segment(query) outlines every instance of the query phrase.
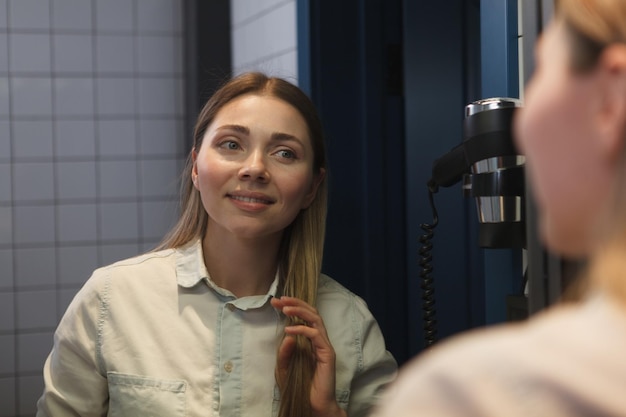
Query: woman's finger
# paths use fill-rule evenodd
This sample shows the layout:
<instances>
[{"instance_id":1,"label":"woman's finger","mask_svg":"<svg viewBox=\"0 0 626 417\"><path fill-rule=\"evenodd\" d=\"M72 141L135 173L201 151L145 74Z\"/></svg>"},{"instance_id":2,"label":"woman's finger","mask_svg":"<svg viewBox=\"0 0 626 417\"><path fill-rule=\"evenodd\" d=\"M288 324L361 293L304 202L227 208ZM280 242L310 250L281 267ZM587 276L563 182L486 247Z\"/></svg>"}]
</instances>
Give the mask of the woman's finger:
<instances>
[{"instance_id":1,"label":"woman's finger","mask_svg":"<svg viewBox=\"0 0 626 417\"><path fill-rule=\"evenodd\" d=\"M296 345L295 337L287 335L282 341L278 351L277 357L277 361L275 375L278 385L282 387L287 376L287 374L292 355Z\"/></svg>"},{"instance_id":2,"label":"woman's finger","mask_svg":"<svg viewBox=\"0 0 626 417\"><path fill-rule=\"evenodd\" d=\"M299 318L314 327L323 327L323 320L316 309L303 301L292 297L282 297L279 299L274 298L271 302L274 307L281 310L287 316Z\"/></svg>"}]
</instances>

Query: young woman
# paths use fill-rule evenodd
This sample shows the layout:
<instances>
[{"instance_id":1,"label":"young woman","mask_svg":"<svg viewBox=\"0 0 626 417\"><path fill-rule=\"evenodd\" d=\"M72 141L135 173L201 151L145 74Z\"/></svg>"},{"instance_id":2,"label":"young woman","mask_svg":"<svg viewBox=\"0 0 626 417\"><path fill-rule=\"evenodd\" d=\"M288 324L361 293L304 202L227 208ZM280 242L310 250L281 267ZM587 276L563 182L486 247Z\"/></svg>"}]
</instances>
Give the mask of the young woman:
<instances>
[{"instance_id":1,"label":"young woman","mask_svg":"<svg viewBox=\"0 0 626 417\"><path fill-rule=\"evenodd\" d=\"M622 0L559 0L556 15L537 46L537 67L527 91L525 107L517 115L515 126L517 143L525 155L538 206L542 238L553 252L570 257L587 258L589 267L585 274L587 288L581 301L558 305L524 323L471 333L432 349L404 369L383 403L380 415L385 417L422 416L550 416L626 416L626 274L626 61L626 2Z\"/></svg>"},{"instance_id":2,"label":"young woman","mask_svg":"<svg viewBox=\"0 0 626 417\"><path fill-rule=\"evenodd\" d=\"M289 416L338 416L367 414L382 387L394 377L397 364L386 350L380 329L362 300L328 277L320 273L326 217L326 162L322 128L313 104L301 90L286 81L251 72L232 79L213 95L199 115L194 135L194 142L183 178L181 218L156 251L96 270L70 305L55 334L55 343L44 369L45 391L38 403L38 416Z\"/></svg>"}]
</instances>

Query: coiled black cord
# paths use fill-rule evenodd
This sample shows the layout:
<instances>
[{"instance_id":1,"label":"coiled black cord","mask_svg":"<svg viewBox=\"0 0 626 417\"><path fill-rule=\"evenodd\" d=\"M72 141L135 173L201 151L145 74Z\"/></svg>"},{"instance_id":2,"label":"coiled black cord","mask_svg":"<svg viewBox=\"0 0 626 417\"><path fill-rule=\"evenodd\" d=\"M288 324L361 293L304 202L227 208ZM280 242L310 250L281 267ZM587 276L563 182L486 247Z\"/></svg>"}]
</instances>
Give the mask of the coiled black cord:
<instances>
[{"instance_id":1,"label":"coiled black cord","mask_svg":"<svg viewBox=\"0 0 626 417\"><path fill-rule=\"evenodd\" d=\"M435 295L434 280L432 276L433 267L432 264L432 240L434 236L434 229L438 223L438 215L434 203L433 194L437 192L437 186L432 181L428 183L429 196L429 200L433 214L433 220L432 224L422 223L420 226L424 233L419 239L421 246L419 250L420 259L419 264L422 269L420 273L422 294L424 333L424 339L426 347L432 346L437 340L437 326L435 302Z\"/></svg>"}]
</instances>

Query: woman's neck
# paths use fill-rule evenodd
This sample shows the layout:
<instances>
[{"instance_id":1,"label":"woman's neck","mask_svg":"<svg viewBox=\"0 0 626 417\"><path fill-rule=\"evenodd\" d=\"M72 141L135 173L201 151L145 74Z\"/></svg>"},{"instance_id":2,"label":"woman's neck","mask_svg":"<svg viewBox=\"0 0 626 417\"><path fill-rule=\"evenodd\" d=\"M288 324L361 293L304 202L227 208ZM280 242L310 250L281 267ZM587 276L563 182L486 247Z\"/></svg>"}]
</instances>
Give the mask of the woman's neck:
<instances>
[{"instance_id":1,"label":"woman's neck","mask_svg":"<svg viewBox=\"0 0 626 417\"><path fill-rule=\"evenodd\" d=\"M202 245L204 260L207 270L213 282L220 287L232 292L237 297L266 294L274 280L277 269L278 252L280 244L280 236L273 236L266 239L242 239L231 235L222 237L219 233L213 234L209 230L203 239Z\"/></svg>"}]
</instances>

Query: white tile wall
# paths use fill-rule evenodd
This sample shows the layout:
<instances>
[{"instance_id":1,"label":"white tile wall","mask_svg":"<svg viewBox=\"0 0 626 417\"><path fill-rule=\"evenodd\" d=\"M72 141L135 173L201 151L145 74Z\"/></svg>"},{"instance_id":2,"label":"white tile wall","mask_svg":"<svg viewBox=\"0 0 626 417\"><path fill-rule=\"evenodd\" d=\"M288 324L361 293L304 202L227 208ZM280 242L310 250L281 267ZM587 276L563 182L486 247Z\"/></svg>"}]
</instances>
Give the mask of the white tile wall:
<instances>
[{"instance_id":1,"label":"white tile wall","mask_svg":"<svg viewBox=\"0 0 626 417\"><path fill-rule=\"evenodd\" d=\"M231 22L234 27L248 20L257 19L268 12L268 11L280 6L285 3L289 3L291 1L279 0L231 0Z\"/></svg>"},{"instance_id":2,"label":"white tile wall","mask_svg":"<svg viewBox=\"0 0 626 417\"><path fill-rule=\"evenodd\" d=\"M154 202L144 202L142 205L142 217L143 221L142 226L144 235L154 237L162 236L173 224L173 216L177 209L176 205L172 203Z\"/></svg>"},{"instance_id":3,"label":"white tile wall","mask_svg":"<svg viewBox=\"0 0 626 417\"><path fill-rule=\"evenodd\" d=\"M55 208L54 204L42 205L27 205L24 203L16 207L13 214L14 228L15 235L13 241L14 246L18 247L29 244L53 244L56 238L55 231L55 218L54 214Z\"/></svg>"},{"instance_id":4,"label":"white tile wall","mask_svg":"<svg viewBox=\"0 0 626 417\"><path fill-rule=\"evenodd\" d=\"M297 84L297 61L296 57L297 49L296 0L231 0L232 46L232 63L235 74L246 71L255 70L290 79Z\"/></svg>"},{"instance_id":5,"label":"white tile wall","mask_svg":"<svg viewBox=\"0 0 626 417\"><path fill-rule=\"evenodd\" d=\"M25 203L44 200L49 201L54 198L54 185L53 166L52 162L22 162L13 166L13 176L14 188L13 199L15 203Z\"/></svg>"},{"instance_id":6,"label":"white tile wall","mask_svg":"<svg viewBox=\"0 0 626 417\"><path fill-rule=\"evenodd\" d=\"M0 161L8 161L11 155L11 146L10 125L7 120L0 120Z\"/></svg>"},{"instance_id":7,"label":"white tile wall","mask_svg":"<svg viewBox=\"0 0 626 417\"><path fill-rule=\"evenodd\" d=\"M11 165L7 163L0 163L0 203L10 203L12 196L11 197L12 188L11 184L12 182Z\"/></svg>"},{"instance_id":8,"label":"white tile wall","mask_svg":"<svg viewBox=\"0 0 626 417\"><path fill-rule=\"evenodd\" d=\"M45 34L22 34L19 33L9 36L9 69L13 72L30 73L49 73L51 69L51 56L49 35Z\"/></svg>"},{"instance_id":9,"label":"white tile wall","mask_svg":"<svg viewBox=\"0 0 626 417\"><path fill-rule=\"evenodd\" d=\"M0 245L3 245L5 247L10 247L13 237L13 211L11 206L0 205Z\"/></svg>"},{"instance_id":10,"label":"white tile wall","mask_svg":"<svg viewBox=\"0 0 626 417\"><path fill-rule=\"evenodd\" d=\"M134 12L133 7L136 2L125 0L96 0L96 26L98 31L106 32L107 31L132 32L134 28L133 21Z\"/></svg>"},{"instance_id":11,"label":"white tile wall","mask_svg":"<svg viewBox=\"0 0 626 417\"><path fill-rule=\"evenodd\" d=\"M15 340L14 336L10 335L0 335L0 355L2 355L3 359L0 363L0 374L8 374L13 373L14 369L15 357Z\"/></svg>"},{"instance_id":12,"label":"white tile wall","mask_svg":"<svg viewBox=\"0 0 626 417\"><path fill-rule=\"evenodd\" d=\"M86 277L90 276L93 271L93 267L98 264L98 248L94 245L82 245L78 246L65 246L58 248L57 256L59 276L59 284L77 286L83 284Z\"/></svg>"},{"instance_id":13,"label":"white tile wall","mask_svg":"<svg viewBox=\"0 0 626 417\"><path fill-rule=\"evenodd\" d=\"M138 68L139 72L149 74L159 74L163 73L170 74L181 74L183 69L182 64L182 50L177 45L175 38L168 36L138 36Z\"/></svg>"},{"instance_id":14,"label":"white tile wall","mask_svg":"<svg viewBox=\"0 0 626 417\"><path fill-rule=\"evenodd\" d=\"M176 192L179 186L178 178L174 178L167 173L178 171L180 165L176 159L168 159L166 160L147 160L142 162L141 167L141 194L145 196L156 197L164 197Z\"/></svg>"},{"instance_id":15,"label":"white tile wall","mask_svg":"<svg viewBox=\"0 0 626 417\"><path fill-rule=\"evenodd\" d=\"M7 11L8 13L7 2L9 0L0 0L0 28L2 29L6 29L8 20L7 19Z\"/></svg>"},{"instance_id":16,"label":"white tile wall","mask_svg":"<svg viewBox=\"0 0 626 417\"><path fill-rule=\"evenodd\" d=\"M140 146L141 152L145 155L160 156L176 154L182 153L182 145L181 141L173 140L181 128L181 121L173 119L168 120L154 119L145 119L140 121Z\"/></svg>"},{"instance_id":17,"label":"white tile wall","mask_svg":"<svg viewBox=\"0 0 626 417\"><path fill-rule=\"evenodd\" d=\"M87 158L91 160L95 159L95 149L96 135L94 135L95 128L93 120L56 120L54 126L55 134L54 138L55 148L55 157L60 159L73 158Z\"/></svg>"},{"instance_id":18,"label":"white tile wall","mask_svg":"<svg viewBox=\"0 0 626 417\"><path fill-rule=\"evenodd\" d=\"M153 0L147 1L139 2L137 11L138 19L137 29L140 33L159 32L173 33L180 30L180 25L176 25L175 17L180 14L180 7L175 7L171 0Z\"/></svg>"},{"instance_id":19,"label":"white tile wall","mask_svg":"<svg viewBox=\"0 0 626 417\"><path fill-rule=\"evenodd\" d=\"M8 114L8 100L10 97L13 115L16 117L30 117L37 116L50 118L52 114L52 83L50 78L27 78L16 76L11 79L10 93L6 95L7 103L7 109L6 114ZM0 101L0 112L3 112L3 105Z\"/></svg>"},{"instance_id":20,"label":"white tile wall","mask_svg":"<svg viewBox=\"0 0 626 417\"><path fill-rule=\"evenodd\" d=\"M134 39L132 35L99 35L96 40L96 55L97 69L99 74L106 75L109 73L124 73L128 74L133 72L134 68Z\"/></svg>"},{"instance_id":21,"label":"white tile wall","mask_svg":"<svg viewBox=\"0 0 626 417\"><path fill-rule=\"evenodd\" d=\"M139 166L136 161L103 161L98 163L99 175L99 184L100 194L102 198L132 198L138 194L138 185L137 180Z\"/></svg>"},{"instance_id":22,"label":"white tile wall","mask_svg":"<svg viewBox=\"0 0 626 417\"><path fill-rule=\"evenodd\" d=\"M18 159L25 158L43 158L48 157L52 154L53 148L53 125L52 120L32 120L28 121L14 121L12 134L13 156Z\"/></svg>"},{"instance_id":23,"label":"white tile wall","mask_svg":"<svg viewBox=\"0 0 626 417\"><path fill-rule=\"evenodd\" d=\"M56 290L36 290L25 292L17 292L15 298L17 324L21 330L38 329L43 327L52 328L56 325Z\"/></svg>"},{"instance_id":24,"label":"white tile wall","mask_svg":"<svg viewBox=\"0 0 626 417\"><path fill-rule=\"evenodd\" d=\"M101 116L116 116L125 117L134 116L135 110L135 79L131 78L98 78L96 85L97 98L96 102L97 114Z\"/></svg>"},{"instance_id":25,"label":"white tile wall","mask_svg":"<svg viewBox=\"0 0 626 417\"><path fill-rule=\"evenodd\" d=\"M92 29L92 2L83 0L52 0L52 25L54 29L88 31Z\"/></svg>"},{"instance_id":26,"label":"white tile wall","mask_svg":"<svg viewBox=\"0 0 626 417\"><path fill-rule=\"evenodd\" d=\"M24 248L15 250L15 274L16 280L21 287L38 286L50 286L50 283L55 281L56 275L56 255L53 247L41 247L39 248Z\"/></svg>"},{"instance_id":27,"label":"white tile wall","mask_svg":"<svg viewBox=\"0 0 626 417\"><path fill-rule=\"evenodd\" d=\"M95 204L63 204L57 206L57 218L58 240L62 244L82 242L94 242L97 235L97 210Z\"/></svg>"},{"instance_id":28,"label":"white tile wall","mask_svg":"<svg viewBox=\"0 0 626 417\"><path fill-rule=\"evenodd\" d=\"M81 199L90 201L94 201L97 197L96 176L96 165L92 162L72 162L68 161L61 164L57 164L56 173L56 195L59 200L72 200Z\"/></svg>"},{"instance_id":29,"label":"white tile wall","mask_svg":"<svg viewBox=\"0 0 626 417\"><path fill-rule=\"evenodd\" d=\"M10 249L0 249L0 291L8 290L13 288L14 273L13 264L13 251ZM0 307L0 316L3 316L2 311L2 307ZM7 297L12 296L12 294L7 294ZM0 331L2 331L1 327ZM1 295L0 298L1 301Z\"/></svg>"},{"instance_id":30,"label":"white tile wall","mask_svg":"<svg viewBox=\"0 0 626 417\"><path fill-rule=\"evenodd\" d=\"M0 379L0 391L5 395L5 398L11 399L16 397L16 379L12 377L5 377ZM0 417L12 417L16 416L16 405L14 401L7 401L0 412Z\"/></svg>"},{"instance_id":31,"label":"white tile wall","mask_svg":"<svg viewBox=\"0 0 626 417\"><path fill-rule=\"evenodd\" d=\"M92 36L88 34L81 34L77 35L71 34L59 34L53 36L53 44L54 58L53 69L57 74L72 73L92 73L93 69L93 45Z\"/></svg>"},{"instance_id":32,"label":"white tile wall","mask_svg":"<svg viewBox=\"0 0 626 417\"><path fill-rule=\"evenodd\" d=\"M139 223L138 204L135 202L127 203L102 203L100 206L101 213L100 218L100 228L103 240L138 240L139 234Z\"/></svg>"},{"instance_id":33,"label":"white tile wall","mask_svg":"<svg viewBox=\"0 0 626 417\"><path fill-rule=\"evenodd\" d=\"M9 86L8 77L0 77L0 116L8 117L9 113Z\"/></svg>"},{"instance_id":34,"label":"white tile wall","mask_svg":"<svg viewBox=\"0 0 626 417\"><path fill-rule=\"evenodd\" d=\"M18 376L17 381L17 406L19 410L34 410L32 403L33 397L42 392L43 386L43 381L41 377L37 376ZM29 375L25 373L18 373L18 375Z\"/></svg>"},{"instance_id":35,"label":"white tile wall","mask_svg":"<svg viewBox=\"0 0 626 417\"><path fill-rule=\"evenodd\" d=\"M7 35L0 33L0 72L7 72L8 70L8 44L7 39L8 39Z\"/></svg>"},{"instance_id":36,"label":"white tile wall","mask_svg":"<svg viewBox=\"0 0 626 417\"><path fill-rule=\"evenodd\" d=\"M9 293L0 293L0 331L8 331L12 329L14 324L14 297Z\"/></svg>"},{"instance_id":37,"label":"white tile wall","mask_svg":"<svg viewBox=\"0 0 626 417\"><path fill-rule=\"evenodd\" d=\"M37 373L42 367L48 353L53 343L51 343L53 334L52 332L47 332L45 333L40 333L24 334L18 335L17 345L20 347L18 358L17 367L18 372L25 373Z\"/></svg>"},{"instance_id":38,"label":"white tile wall","mask_svg":"<svg viewBox=\"0 0 626 417\"><path fill-rule=\"evenodd\" d=\"M54 78L53 90L54 98L53 103L56 116L61 118L70 116L93 116L94 110L94 95L93 80L90 78L64 78Z\"/></svg>"},{"instance_id":39,"label":"white tile wall","mask_svg":"<svg viewBox=\"0 0 626 417\"><path fill-rule=\"evenodd\" d=\"M167 79L151 78L143 78L138 80L138 87L139 111L141 115L148 116L155 116L172 114L181 115L182 104L182 86L179 80L172 78Z\"/></svg>"},{"instance_id":40,"label":"white tile wall","mask_svg":"<svg viewBox=\"0 0 626 417\"><path fill-rule=\"evenodd\" d=\"M95 268L153 248L176 219L178 180L185 152L183 136L183 3L179 0L0 0L0 359L0 417L34 415L36 401L42 391L42 364L50 350L54 329L71 300Z\"/></svg>"},{"instance_id":41,"label":"white tile wall","mask_svg":"<svg viewBox=\"0 0 626 417\"><path fill-rule=\"evenodd\" d=\"M35 29L48 30L50 27L50 1L30 0L8 0L8 21L10 29Z\"/></svg>"},{"instance_id":42,"label":"white tile wall","mask_svg":"<svg viewBox=\"0 0 626 417\"><path fill-rule=\"evenodd\" d=\"M98 124L98 137L99 151L101 156L117 157L137 155L136 120L100 120ZM176 137L172 136L169 140L176 141Z\"/></svg>"}]
</instances>

